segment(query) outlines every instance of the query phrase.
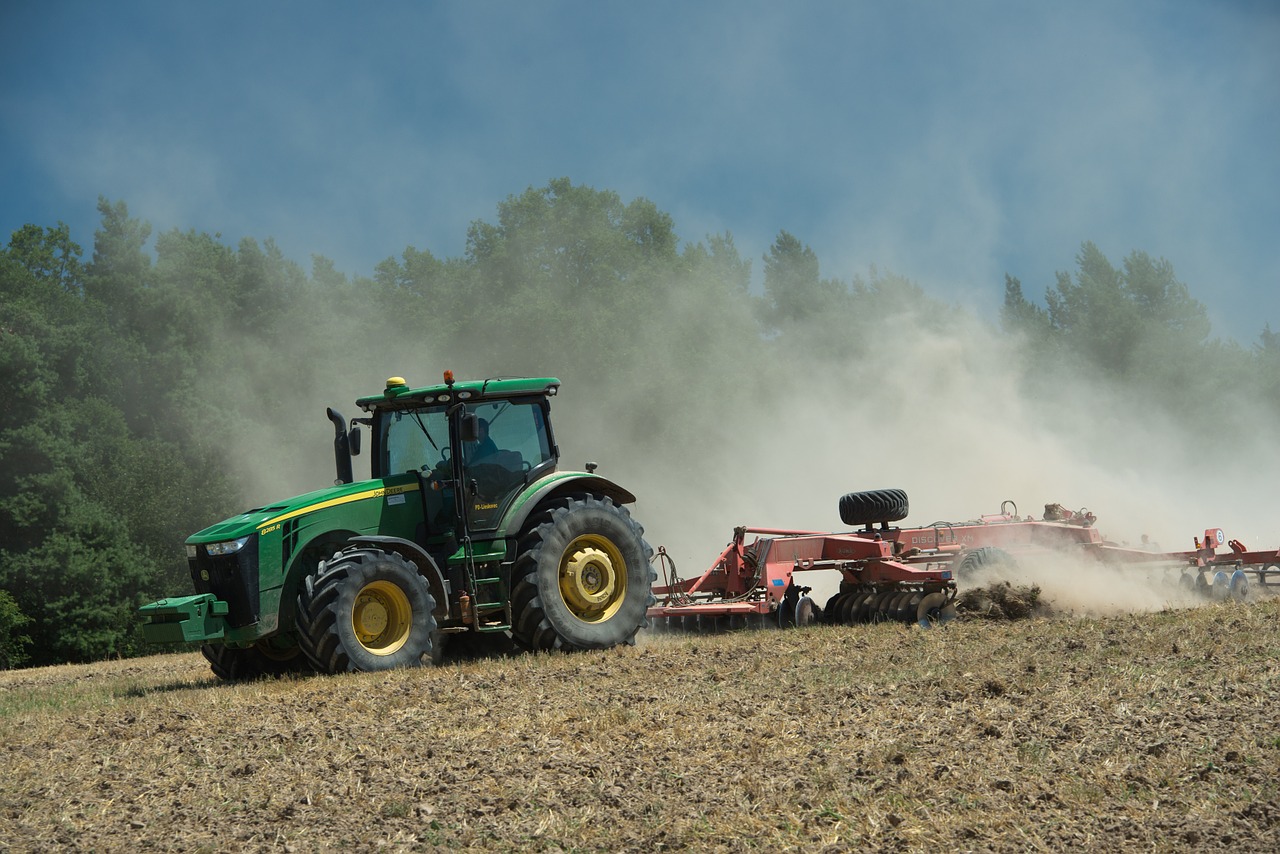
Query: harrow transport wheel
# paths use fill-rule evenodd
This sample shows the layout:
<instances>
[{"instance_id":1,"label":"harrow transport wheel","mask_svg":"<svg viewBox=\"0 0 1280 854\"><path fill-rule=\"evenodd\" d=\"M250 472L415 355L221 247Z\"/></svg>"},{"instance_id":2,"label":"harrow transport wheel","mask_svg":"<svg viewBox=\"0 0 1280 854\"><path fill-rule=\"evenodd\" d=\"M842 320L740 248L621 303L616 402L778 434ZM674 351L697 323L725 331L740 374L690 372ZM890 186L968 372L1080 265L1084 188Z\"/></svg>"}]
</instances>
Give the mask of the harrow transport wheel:
<instances>
[{"instance_id":1,"label":"harrow transport wheel","mask_svg":"<svg viewBox=\"0 0 1280 854\"><path fill-rule=\"evenodd\" d=\"M212 671L218 678L228 681L252 680L264 677L277 677L293 673L299 674L312 672L313 668L299 646L277 648L267 639L246 648L236 648L221 644L203 644L200 651L209 662Z\"/></svg>"},{"instance_id":2,"label":"harrow transport wheel","mask_svg":"<svg viewBox=\"0 0 1280 854\"><path fill-rule=\"evenodd\" d=\"M306 578L298 599L297 618L302 648L320 672L374 671L422 665L424 657L434 662L437 624L433 612L436 604L426 581L413 563L396 553L368 547L358 547L339 552Z\"/></svg>"},{"instance_id":3,"label":"harrow transport wheel","mask_svg":"<svg viewBox=\"0 0 1280 854\"><path fill-rule=\"evenodd\" d=\"M957 612L953 602L949 601L947 593L939 591L924 596L920 601L917 607L917 624L924 628L931 628L935 625L944 625L957 617Z\"/></svg>"},{"instance_id":4,"label":"harrow transport wheel","mask_svg":"<svg viewBox=\"0 0 1280 854\"><path fill-rule=\"evenodd\" d=\"M1017 563L1007 551L997 547L984 546L966 552L956 565L953 575L955 579L969 579L980 571L994 569L1017 570Z\"/></svg>"},{"instance_id":5,"label":"harrow transport wheel","mask_svg":"<svg viewBox=\"0 0 1280 854\"><path fill-rule=\"evenodd\" d=\"M650 588L657 575L649 562L653 551L643 539L643 530L623 507L614 504L610 498L587 497L564 499L534 516L520 540L512 578L513 637L528 650L573 649L606 649L621 643L633 643L636 632L646 624L646 608L655 601Z\"/></svg>"},{"instance_id":6,"label":"harrow transport wheel","mask_svg":"<svg viewBox=\"0 0 1280 854\"><path fill-rule=\"evenodd\" d=\"M839 499L839 513L844 524L855 527L874 523L899 521L907 516L909 511L909 502L905 491L897 489L878 490L848 493Z\"/></svg>"}]
</instances>

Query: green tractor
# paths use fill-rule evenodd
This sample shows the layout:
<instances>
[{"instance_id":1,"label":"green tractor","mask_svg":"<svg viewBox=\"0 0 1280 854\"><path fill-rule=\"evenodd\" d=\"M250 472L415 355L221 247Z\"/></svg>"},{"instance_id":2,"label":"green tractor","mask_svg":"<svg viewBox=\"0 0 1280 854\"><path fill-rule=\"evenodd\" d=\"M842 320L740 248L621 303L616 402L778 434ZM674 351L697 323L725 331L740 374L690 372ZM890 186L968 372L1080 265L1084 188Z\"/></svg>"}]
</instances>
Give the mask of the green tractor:
<instances>
[{"instance_id":1,"label":"green tractor","mask_svg":"<svg viewBox=\"0 0 1280 854\"><path fill-rule=\"evenodd\" d=\"M632 493L593 471L558 471L559 452L550 423L550 401L561 384L554 377L456 381L448 370L441 385L411 389L401 377L389 378L383 393L356 401L367 416L347 421L330 408L338 476L335 486L254 509L195 533L185 544L196 595L157 601L141 608L144 635L150 643L199 642L216 675L231 680L314 670L326 673L381 670L439 661L446 640L455 636L505 638L528 650L601 649L632 642L652 601L652 551L625 506L636 499ZM353 482L352 456L361 452L360 424L371 431L371 481Z\"/></svg>"}]
</instances>

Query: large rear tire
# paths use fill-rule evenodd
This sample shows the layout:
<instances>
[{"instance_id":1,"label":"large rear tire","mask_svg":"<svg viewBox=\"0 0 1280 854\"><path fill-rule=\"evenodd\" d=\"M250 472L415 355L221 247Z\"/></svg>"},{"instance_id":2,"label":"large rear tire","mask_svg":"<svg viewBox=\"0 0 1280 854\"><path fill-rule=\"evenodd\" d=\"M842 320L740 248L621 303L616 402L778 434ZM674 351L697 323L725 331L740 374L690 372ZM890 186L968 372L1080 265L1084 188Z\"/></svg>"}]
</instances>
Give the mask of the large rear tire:
<instances>
[{"instance_id":1,"label":"large rear tire","mask_svg":"<svg viewBox=\"0 0 1280 854\"><path fill-rule=\"evenodd\" d=\"M906 492L897 488L847 493L839 501L839 513L844 524L851 526L867 525L884 522L894 522L906 518L910 509Z\"/></svg>"},{"instance_id":2,"label":"large rear tire","mask_svg":"<svg viewBox=\"0 0 1280 854\"><path fill-rule=\"evenodd\" d=\"M302 649L320 672L330 673L386 670L404 667L416 667L434 658L436 623L434 615L435 602L425 578L417 572L417 567L399 554L368 547L357 547L338 552L307 577L298 598L297 619Z\"/></svg>"},{"instance_id":3,"label":"large rear tire","mask_svg":"<svg viewBox=\"0 0 1280 854\"><path fill-rule=\"evenodd\" d=\"M647 625L646 610L655 600L650 590L656 575L650 564L652 550L643 538L643 528L609 498L584 497L559 500L533 516L521 539L512 577L512 638L529 650L574 649L603 649L634 641L637 631Z\"/></svg>"}]
</instances>

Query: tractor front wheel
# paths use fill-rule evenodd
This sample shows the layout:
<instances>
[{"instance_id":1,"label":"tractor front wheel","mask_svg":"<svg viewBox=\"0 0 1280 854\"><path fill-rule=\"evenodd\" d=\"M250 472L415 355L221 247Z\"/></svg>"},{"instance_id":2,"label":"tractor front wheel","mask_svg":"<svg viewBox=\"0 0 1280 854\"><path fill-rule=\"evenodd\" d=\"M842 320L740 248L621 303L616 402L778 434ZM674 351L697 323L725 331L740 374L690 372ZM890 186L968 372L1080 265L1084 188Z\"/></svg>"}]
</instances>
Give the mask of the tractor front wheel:
<instances>
[{"instance_id":1,"label":"tractor front wheel","mask_svg":"<svg viewBox=\"0 0 1280 854\"><path fill-rule=\"evenodd\" d=\"M367 547L356 547L337 553L306 578L298 598L297 617L301 646L319 671L328 673L383 670L418 666L434 657L436 623L433 612L436 605L427 583L414 564L398 554Z\"/></svg>"},{"instance_id":2,"label":"tractor front wheel","mask_svg":"<svg viewBox=\"0 0 1280 854\"><path fill-rule=\"evenodd\" d=\"M643 539L643 530L624 509L607 498L584 497L563 500L543 509L532 520L522 536L512 578L512 635L518 643L531 650L609 648L621 643L633 643L636 632L646 624L646 609L654 600L650 588L656 576L649 562L653 551Z\"/></svg>"},{"instance_id":3,"label":"tractor front wheel","mask_svg":"<svg viewBox=\"0 0 1280 854\"><path fill-rule=\"evenodd\" d=\"M201 650L216 677L228 681L245 681L268 677L277 677L293 674L305 674L313 671L311 664L299 646L275 647L270 640L263 640L249 647L243 648L231 647L224 644L203 644Z\"/></svg>"}]
</instances>

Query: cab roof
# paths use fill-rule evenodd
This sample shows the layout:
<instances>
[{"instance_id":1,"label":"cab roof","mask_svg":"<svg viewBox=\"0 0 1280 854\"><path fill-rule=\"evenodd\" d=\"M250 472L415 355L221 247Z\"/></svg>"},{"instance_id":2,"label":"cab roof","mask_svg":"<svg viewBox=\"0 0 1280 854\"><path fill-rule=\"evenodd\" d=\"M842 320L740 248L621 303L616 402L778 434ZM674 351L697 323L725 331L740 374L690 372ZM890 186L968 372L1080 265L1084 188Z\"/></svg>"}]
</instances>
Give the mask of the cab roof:
<instances>
[{"instance_id":1,"label":"cab roof","mask_svg":"<svg viewBox=\"0 0 1280 854\"><path fill-rule=\"evenodd\" d=\"M387 380L384 390L380 395L364 397L357 400L357 405L367 411L385 407L397 408L411 405L459 400L474 401L534 394L555 395L560 385L560 380L551 377L533 378L491 378L483 380L469 380L453 381L452 372L446 372L446 382L436 385L411 388L403 377L392 377Z\"/></svg>"}]
</instances>

